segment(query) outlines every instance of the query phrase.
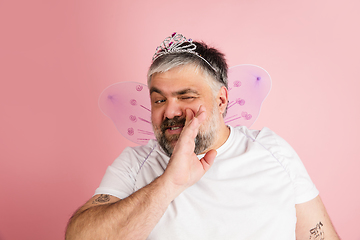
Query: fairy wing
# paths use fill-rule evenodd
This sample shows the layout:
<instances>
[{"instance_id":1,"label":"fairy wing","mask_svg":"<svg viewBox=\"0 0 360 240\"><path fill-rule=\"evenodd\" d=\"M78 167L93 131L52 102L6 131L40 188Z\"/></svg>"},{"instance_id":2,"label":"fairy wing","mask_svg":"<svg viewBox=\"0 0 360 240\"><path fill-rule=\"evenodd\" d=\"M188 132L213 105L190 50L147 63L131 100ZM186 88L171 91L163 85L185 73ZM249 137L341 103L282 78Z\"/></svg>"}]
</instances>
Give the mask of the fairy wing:
<instances>
[{"instance_id":1,"label":"fairy wing","mask_svg":"<svg viewBox=\"0 0 360 240\"><path fill-rule=\"evenodd\" d=\"M228 109L226 117L224 118L225 124L233 126L245 126L249 128L256 120L259 115L262 103L270 91L271 87L271 76L262 68L254 65L246 64L235 66L230 68L228 72L228 82L229 98Z\"/></svg>"},{"instance_id":2,"label":"fairy wing","mask_svg":"<svg viewBox=\"0 0 360 240\"><path fill-rule=\"evenodd\" d=\"M120 82L110 86L103 91L99 98L99 106L103 113L112 120L120 133L127 139L140 145L144 145L151 139L155 139L151 122L151 107L148 88L146 85L135 82ZM271 86L271 79L269 74L263 69L254 65L239 65L229 69L228 75L229 87L229 102L227 115L224 120L227 125L235 126L243 125L249 127L254 123L258 116L260 111L261 105L263 101L269 93Z\"/></svg>"},{"instance_id":3,"label":"fairy wing","mask_svg":"<svg viewBox=\"0 0 360 240\"><path fill-rule=\"evenodd\" d=\"M148 87L143 84L135 82L120 82L107 87L101 94L99 98L99 106L103 113L112 120L120 133L127 139L140 145L144 145L151 139L155 138L152 127L151 120L150 100L149 95Z\"/></svg>"}]
</instances>

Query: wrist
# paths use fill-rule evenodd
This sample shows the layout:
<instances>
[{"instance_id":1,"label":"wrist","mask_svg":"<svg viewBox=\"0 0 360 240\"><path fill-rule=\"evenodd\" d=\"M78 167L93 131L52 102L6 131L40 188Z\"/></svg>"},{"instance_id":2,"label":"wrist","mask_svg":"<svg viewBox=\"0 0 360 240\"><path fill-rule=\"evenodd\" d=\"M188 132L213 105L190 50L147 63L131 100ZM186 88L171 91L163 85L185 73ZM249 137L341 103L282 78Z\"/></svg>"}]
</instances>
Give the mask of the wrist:
<instances>
[{"instance_id":1,"label":"wrist","mask_svg":"<svg viewBox=\"0 0 360 240\"><path fill-rule=\"evenodd\" d=\"M164 193L166 197L170 202L176 198L179 195L186 189L186 186L181 185L174 183L172 179L165 171L165 173L158 177L156 180L161 186L164 190Z\"/></svg>"}]
</instances>

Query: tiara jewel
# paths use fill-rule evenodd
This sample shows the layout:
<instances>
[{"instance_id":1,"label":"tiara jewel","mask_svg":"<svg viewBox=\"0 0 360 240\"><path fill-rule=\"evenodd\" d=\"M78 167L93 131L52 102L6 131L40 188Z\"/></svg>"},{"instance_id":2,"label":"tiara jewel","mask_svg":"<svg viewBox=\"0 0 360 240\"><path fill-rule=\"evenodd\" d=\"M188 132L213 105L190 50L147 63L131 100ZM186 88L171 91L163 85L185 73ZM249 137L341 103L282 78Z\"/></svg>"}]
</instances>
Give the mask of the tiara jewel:
<instances>
[{"instance_id":1,"label":"tiara jewel","mask_svg":"<svg viewBox=\"0 0 360 240\"><path fill-rule=\"evenodd\" d=\"M197 56L207 63L216 73L218 71L205 59L196 52L195 53L196 46L193 42L193 40L192 39L188 39L184 36L181 34L174 32L171 36L167 37L161 44L161 45L156 48L156 51L152 58L152 61L154 61L158 58L163 55L174 53L180 53L184 52L193 54Z\"/></svg>"}]
</instances>

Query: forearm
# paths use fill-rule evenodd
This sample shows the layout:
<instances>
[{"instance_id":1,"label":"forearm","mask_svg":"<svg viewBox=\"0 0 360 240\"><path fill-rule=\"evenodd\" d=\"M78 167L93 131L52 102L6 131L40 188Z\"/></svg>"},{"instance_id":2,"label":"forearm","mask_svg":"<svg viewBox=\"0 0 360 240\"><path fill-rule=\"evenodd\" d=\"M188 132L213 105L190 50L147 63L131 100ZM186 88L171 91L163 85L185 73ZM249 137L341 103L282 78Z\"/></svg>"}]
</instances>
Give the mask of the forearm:
<instances>
[{"instance_id":1,"label":"forearm","mask_svg":"<svg viewBox=\"0 0 360 240\"><path fill-rule=\"evenodd\" d=\"M66 240L101 239L145 239L150 233L164 213L170 203L180 192L168 184L163 177L159 177L150 184L126 198L114 203L107 204L90 207L83 211L79 210L71 219L68 226L66 236Z\"/></svg>"},{"instance_id":2,"label":"forearm","mask_svg":"<svg viewBox=\"0 0 360 240\"><path fill-rule=\"evenodd\" d=\"M215 150L208 151L203 158L199 160L194 151L195 144L194 140L198 132L200 125L206 118L205 110L201 105L197 114L188 109L186 111L186 122L164 174L157 178L153 182L126 198L118 201L114 200L112 203L95 206L89 202L74 215L68 226L66 236L66 240L72 240L105 239L109 240L116 239L146 239L164 213L171 202L184 190L198 181L213 164L216 154Z\"/></svg>"}]
</instances>

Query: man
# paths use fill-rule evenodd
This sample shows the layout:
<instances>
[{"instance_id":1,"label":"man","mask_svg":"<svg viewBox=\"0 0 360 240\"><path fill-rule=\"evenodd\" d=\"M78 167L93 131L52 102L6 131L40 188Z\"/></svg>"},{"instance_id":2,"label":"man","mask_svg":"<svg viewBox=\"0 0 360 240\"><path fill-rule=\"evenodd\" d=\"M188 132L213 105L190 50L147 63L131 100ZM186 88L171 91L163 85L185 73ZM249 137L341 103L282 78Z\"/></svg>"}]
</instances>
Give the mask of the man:
<instances>
[{"instance_id":1,"label":"man","mask_svg":"<svg viewBox=\"0 0 360 240\"><path fill-rule=\"evenodd\" d=\"M297 155L287 143L267 128L260 131L250 130L245 127L229 127L224 122L228 101L227 78L227 65L223 55L218 51L203 44L186 39L183 35L174 33L171 37L167 37L154 57L148 73L148 84L150 91L152 124L157 141L151 140L147 145L126 149L108 169L94 196L74 214L68 225L66 239L227 239L325 239L339 239L332 225L316 189Z\"/></svg>"}]
</instances>

